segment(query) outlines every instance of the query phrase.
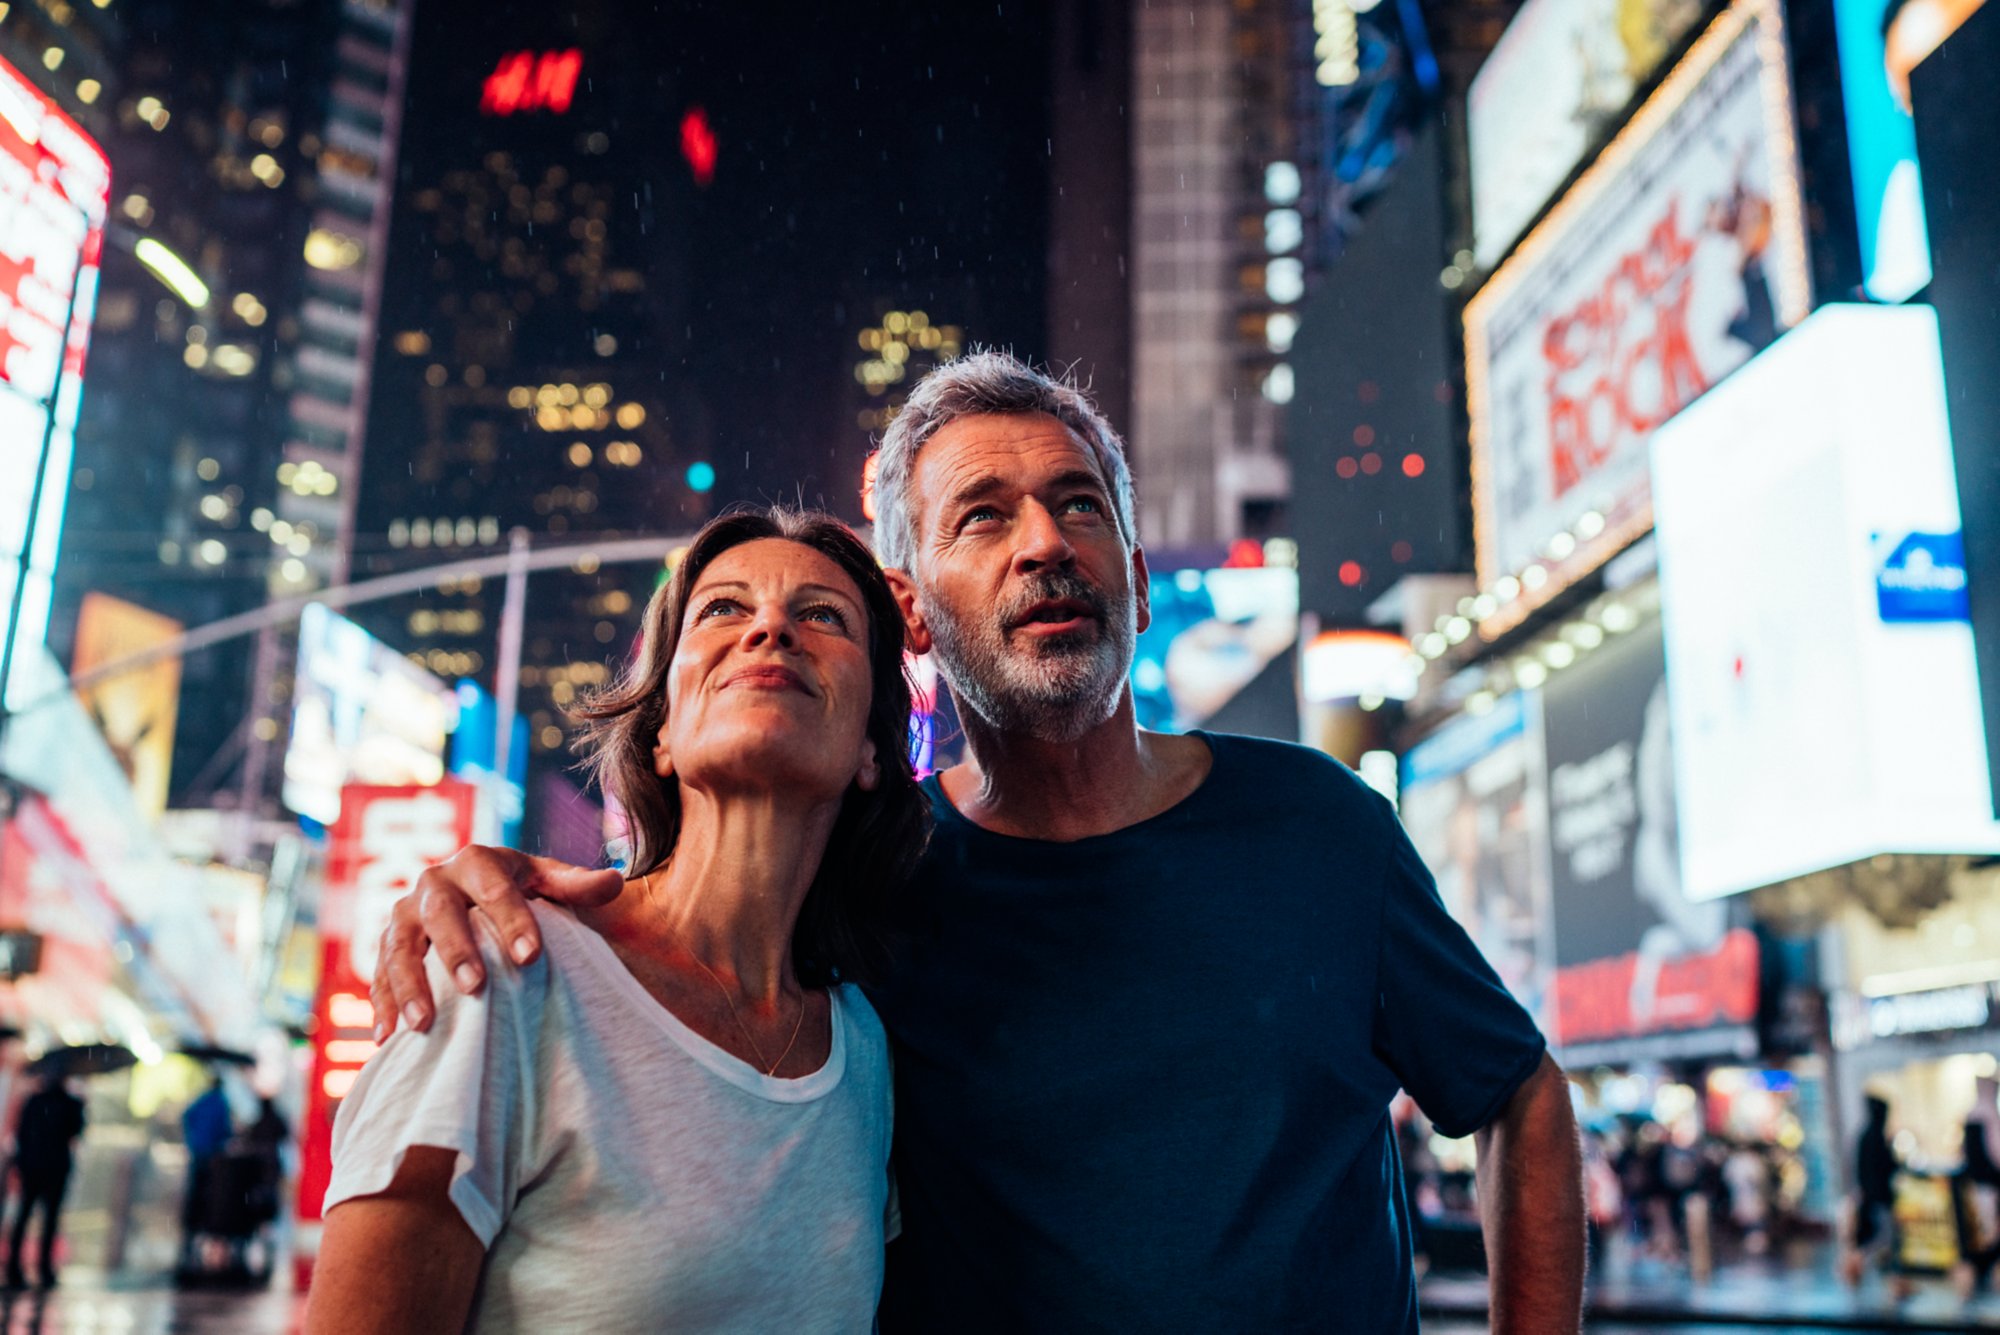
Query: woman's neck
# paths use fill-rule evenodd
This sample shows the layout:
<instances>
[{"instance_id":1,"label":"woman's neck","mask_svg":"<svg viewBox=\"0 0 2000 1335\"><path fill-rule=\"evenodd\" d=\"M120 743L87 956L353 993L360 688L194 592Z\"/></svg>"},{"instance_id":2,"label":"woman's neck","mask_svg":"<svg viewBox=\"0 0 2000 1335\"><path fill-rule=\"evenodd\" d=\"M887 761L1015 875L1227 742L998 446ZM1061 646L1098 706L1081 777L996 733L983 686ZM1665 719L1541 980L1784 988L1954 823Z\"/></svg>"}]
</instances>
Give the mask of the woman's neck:
<instances>
[{"instance_id":1,"label":"woman's neck","mask_svg":"<svg viewBox=\"0 0 2000 1335\"><path fill-rule=\"evenodd\" d=\"M641 879L629 882L625 894L590 915L589 924L614 944L666 963L685 953L753 1003L774 1003L781 995L798 991L791 947L796 922L838 816L839 802L804 807L767 793L717 795L681 787L682 824L669 862Z\"/></svg>"}]
</instances>

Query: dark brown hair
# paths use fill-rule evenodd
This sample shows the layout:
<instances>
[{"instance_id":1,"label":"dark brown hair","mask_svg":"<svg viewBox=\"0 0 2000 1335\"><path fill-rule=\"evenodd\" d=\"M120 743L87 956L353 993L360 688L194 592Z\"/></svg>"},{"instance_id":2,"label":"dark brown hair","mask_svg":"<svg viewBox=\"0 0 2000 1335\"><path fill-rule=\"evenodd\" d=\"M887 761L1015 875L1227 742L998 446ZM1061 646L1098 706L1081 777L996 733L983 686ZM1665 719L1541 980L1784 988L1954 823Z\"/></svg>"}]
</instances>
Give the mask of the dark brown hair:
<instances>
[{"instance_id":1,"label":"dark brown hair","mask_svg":"<svg viewBox=\"0 0 2000 1335\"><path fill-rule=\"evenodd\" d=\"M583 729L579 743L593 777L625 810L632 845L628 876L640 877L668 863L681 830L679 787L654 771L653 751L667 714L667 681L690 595L705 569L727 550L750 541L782 538L827 555L855 583L867 613L867 650L872 680L866 735L875 745L881 778L872 792L850 785L796 925L792 949L795 969L806 986L823 986L835 981L866 981L880 965L896 896L920 856L929 832L930 806L912 771L909 740L911 689L903 667L903 622L899 608L873 554L845 524L823 513L774 507L719 516L697 532L667 583L656 592L645 611L639 649L619 681L585 699L574 712Z\"/></svg>"}]
</instances>

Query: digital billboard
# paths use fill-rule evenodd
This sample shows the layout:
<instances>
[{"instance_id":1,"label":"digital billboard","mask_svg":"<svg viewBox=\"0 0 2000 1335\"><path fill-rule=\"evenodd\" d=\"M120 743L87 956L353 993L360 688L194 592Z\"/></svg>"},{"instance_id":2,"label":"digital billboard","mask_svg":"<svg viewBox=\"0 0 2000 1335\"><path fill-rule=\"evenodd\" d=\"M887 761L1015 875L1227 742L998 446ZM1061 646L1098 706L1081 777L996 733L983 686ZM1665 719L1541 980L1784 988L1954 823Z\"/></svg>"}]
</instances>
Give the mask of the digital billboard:
<instances>
[{"instance_id":1,"label":"digital billboard","mask_svg":"<svg viewBox=\"0 0 2000 1335\"><path fill-rule=\"evenodd\" d=\"M1204 725L1296 643L1299 625L1298 572L1277 566L1153 572L1150 582L1151 625L1137 639L1131 680L1138 722L1144 728L1180 732Z\"/></svg>"},{"instance_id":2,"label":"digital billboard","mask_svg":"<svg viewBox=\"0 0 2000 1335\"><path fill-rule=\"evenodd\" d=\"M1399 811L1411 841L1433 874L1446 907L1470 935L1513 995L1546 1029L1554 960L1547 886L1542 726L1536 696L1518 691L1501 699L1486 714L1460 716L1410 749L1401 763Z\"/></svg>"},{"instance_id":3,"label":"digital billboard","mask_svg":"<svg viewBox=\"0 0 2000 1335\"><path fill-rule=\"evenodd\" d=\"M1615 126L1638 89L1703 15L1704 0L1528 0L1516 13L1469 87L1466 115L1471 174L1475 263L1484 269L1499 259L1594 145Z\"/></svg>"},{"instance_id":4,"label":"digital billboard","mask_svg":"<svg viewBox=\"0 0 2000 1335\"><path fill-rule=\"evenodd\" d=\"M1661 627L1656 622L1609 641L1578 664L1551 677L1543 691L1550 898L1555 926L1552 1022L1547 1032L1567 1063L1750 1054L1755 1051L1759 972L1758 942L1749 928L1731 918L1731 905L1690 898L1681 873L1671 714Z\"/></svg>"},{"instance_id":5,"label":"digital billboard","mask_svg":"<svg viewBox=\"0 0 2000 1335\"><path fill-rule=\"evenodd\" d=\"M444 776L447 740L457 723L458 699L453 689L346 619L315 603L301 616L292 731L285 758L283 800L292 811L328 826L339 815L341 789L347 784L434 784Z\"/></svg>"},{"instance_id":6,"label":"digital billboard","mask_svg":"<svg viewBox=\"0 0 2000 1335\"><path fill-rule=\"evenodd\" d=\"M1652 447L1662 590L1675 731L1684 878L1696 899L1727 895L1886 853L2000 852L2000 825L1993 820L1935 315L1927 306L1827 306L1656 435Z\"/></svg>"},{"instance_id":7,"label":"digital billboard","mask_svg":"<svg viewBox=\"0 0 2000 1335\"><path fill-rule=\"evenodd\" d=\"M1645 444L1652 432L1805 314L1810 299L1783 33L1774 3L1758 0L1732 7L1711 25L1584 176L1467 305L1465 326L1477 565L1480 584L1499 604L1480 624L1487 637L1500 634L1645 531L1652 521Z\"/></svg>"},{"instance_id":8,"label":"digital billboard","mask_svg":"<svg viewBox=\"0 0 2000 1335\"><path fill-rule=\"evenodd\" d=\"M1853 179L1864 291L1877 301L1904 302L1931 281L1931 261L1914 125L1909 107L1906 77L1890 69L1888 28L1891 14L1904 7L1901 0L1835 0L1834 9L1850 168Z\"/></svg>"},{"instance_id":9,"label":"digital billboard","mask_svg":"<svg viewBox=\"0 0 2000 1335\"><path fill-rule=\"evenodd\" d=\"M11 627L12 665L22 664L26 647L42 645L46 634L93 313L111 173L103 152L55 103L4 60L0 60L0 635L18 595L19 612ZM10 672L12 681L0 683L10 707L25 703L20 672Z\"/></svg>"},{"instance_id":10,"label":"digital billboard","mask_svg":"<svg viewBox=\"0 0 2000 1335\"><path fill-rule=\"evenodd\" d=\"M148 821L158 821L167 807L181 677L181 659L174 655L118 672L77 692L132 786L135 803ZM78 612L71 668L73 678L178 638L184 628L180 622L94 590L85 593Z\"/></svg>"}]
</instances>

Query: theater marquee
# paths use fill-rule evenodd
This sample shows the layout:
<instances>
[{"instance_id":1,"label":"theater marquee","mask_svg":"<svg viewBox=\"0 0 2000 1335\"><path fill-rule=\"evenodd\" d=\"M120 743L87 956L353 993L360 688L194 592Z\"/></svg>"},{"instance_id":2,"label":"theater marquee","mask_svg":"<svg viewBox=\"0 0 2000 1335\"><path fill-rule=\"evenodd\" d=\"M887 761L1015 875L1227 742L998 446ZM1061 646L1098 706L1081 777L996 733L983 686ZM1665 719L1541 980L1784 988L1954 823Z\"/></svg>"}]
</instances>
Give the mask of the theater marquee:
<instances>
[{"instance_id":1,"label":"theater marquee","mask_svg":"<svg viewBox=\"0 0 2000 1335\"><path fill-rule=\"evenodd\" d=\"M1811 300L1782 22L1774 2L1751 0L1722 14L1574 187L1467 305L1466 342L1479 580L1498 605L1479 627L1489 637L1502 633L1651 527L1646 442L1655 429L1806 314Z\"/></svg>"}]
</instances>

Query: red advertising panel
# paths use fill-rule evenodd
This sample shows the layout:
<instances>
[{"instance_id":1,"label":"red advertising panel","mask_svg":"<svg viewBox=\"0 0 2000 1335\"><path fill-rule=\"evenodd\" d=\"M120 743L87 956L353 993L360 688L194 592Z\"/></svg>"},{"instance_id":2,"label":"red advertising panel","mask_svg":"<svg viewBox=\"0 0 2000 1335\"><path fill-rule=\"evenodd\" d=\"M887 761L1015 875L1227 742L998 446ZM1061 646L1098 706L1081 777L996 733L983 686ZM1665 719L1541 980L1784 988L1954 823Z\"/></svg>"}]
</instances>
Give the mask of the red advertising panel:
<instances>
[{"instance_id":1,"label":"red advertising panel","mask_svg":"<svg viewBox=\"0 0 2000 1335\"><path fill-rule=\"evenodd\" d=\"M318 1220L330 1173L333 1117L364 1063L374 1051L374 1016L369 996L380 932L396 899L410 891L423 869L462 848L472 837L475 788L449 780L434 786L348 786L343 789L339 819L331 829L321 920L324 966L315 1012L314 1056L303 1135L298 1207L301 1220ZM301 1238L303 1265L310 1267L312 1239Z\"/></svg>"}]
</instances>

